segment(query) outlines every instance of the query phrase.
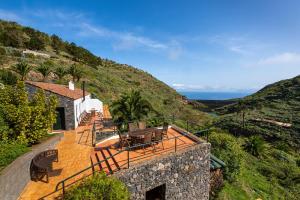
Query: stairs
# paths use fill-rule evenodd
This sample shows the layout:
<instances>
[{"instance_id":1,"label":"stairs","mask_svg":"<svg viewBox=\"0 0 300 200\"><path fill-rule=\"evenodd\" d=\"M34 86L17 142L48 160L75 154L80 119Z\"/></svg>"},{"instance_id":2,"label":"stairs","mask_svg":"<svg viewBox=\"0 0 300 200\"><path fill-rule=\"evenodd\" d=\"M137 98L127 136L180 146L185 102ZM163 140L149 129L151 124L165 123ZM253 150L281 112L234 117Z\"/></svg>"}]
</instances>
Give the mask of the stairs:
<instances>
[{"instance_id":1,"label":"stairs","mask_svg":"<svg viewBox=\"0 0 300 200\"><path fill-rule=\"evenodd\" d=\"M95 166L95 170L97 171L101 171L103 170L107 175L112 174L120 170L121 169L118 162L117 162L115 158L111 152L109 148L105 147L107 148L100 148L92 155L91 156L92 164L99 163L97 168L97 166ZM102 161L101 163L99 162Z\"/></svg>"},{"instance_id":2,"label":"stairs","mask_svg":"<svg viewBox=\"0 0 300 200\"><path fill-rule=\"evenodd\" d=\"M82 115L82 117L80 121L79 126L82 126L89 125L90 122L91 124L91 120L92 118L91 113L83 112Z\"/></svg>"}]
</instances>

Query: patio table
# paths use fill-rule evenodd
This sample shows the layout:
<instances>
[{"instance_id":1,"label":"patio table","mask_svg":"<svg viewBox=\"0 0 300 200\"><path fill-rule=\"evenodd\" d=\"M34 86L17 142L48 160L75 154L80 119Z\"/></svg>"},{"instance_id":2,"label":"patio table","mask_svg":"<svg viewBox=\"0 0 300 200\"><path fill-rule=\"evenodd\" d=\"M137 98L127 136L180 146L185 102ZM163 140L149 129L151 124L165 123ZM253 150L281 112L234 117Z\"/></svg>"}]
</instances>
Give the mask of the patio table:
<instances>
[{"instance_id":1,"label":"patio table","mask_svg":"<svg viewBox=\"0 0 300 200\"><path fill-rule=\"evenodd\" d=\"M129 132L129 137L144 138L146 134L147 135L148 134L152 134L159 129L156 128L154 127L150 128L149 128L137 130Z\"/></svg>"}]
</instances>

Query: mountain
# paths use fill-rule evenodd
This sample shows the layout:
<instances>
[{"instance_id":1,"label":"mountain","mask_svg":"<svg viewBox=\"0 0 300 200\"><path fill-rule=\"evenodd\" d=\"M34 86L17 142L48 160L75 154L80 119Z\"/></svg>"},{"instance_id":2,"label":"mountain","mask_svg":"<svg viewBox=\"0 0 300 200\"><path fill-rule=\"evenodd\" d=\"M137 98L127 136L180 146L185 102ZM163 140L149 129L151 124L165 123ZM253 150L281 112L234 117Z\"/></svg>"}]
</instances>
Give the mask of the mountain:
<instances>
[{"instance_id":1,"label":"mountain","mask_svg":"<svg viewBox=\"0 0 300 200\"><path fill-rule=\"evenodd\" d=\"M243 134L260 134L267 139L271 141L293 146L294 147L300 147L300 76L298 76L293 78L281 81L268 85L254 94L246 97L235 103L223 107L216 110L218 113L224 115L219 125L224 128L229 129L234 132L243 132ZM241 116L243 113L245 114L244 127L243 129L243 120Z\"/></svg>"},{"instance_id":2,"label":"mountain","mask_svg":"<svg viewBox=\"0 0 300 200\"><path fill-rule=\"evenodd\" d=\"M75 63L82 65L85 73L84 79L87 83L87 90L107 104L118 98L121 94L134 89L140 90L144 98L148 100L159 114L166 116L174 115L182 119L206 119L206 115L201 112L195 110L184 101L183 97L167 85L146 72L131 66L117 63L111 60L102 58L94 55L89 51L72 43L64 41L56 35L49 36L47 34L31 28L22 26L14 22L9 22L0 20L0 61L2 81L7 79L8 73L7 69L21 60L25 61L31 65L36 67L47 61L53 63L53 67L62 66L66 68ZM33 70L29 75L29 79L34 80L42 80L41 76ZM49 81L57 82L56 78L52 74ZM66 77L61 83L66 83L71 77ZM76 83L79 88L81 83ZM24 54L24 50L30 53Z\"/></svg>"}]
</instances>

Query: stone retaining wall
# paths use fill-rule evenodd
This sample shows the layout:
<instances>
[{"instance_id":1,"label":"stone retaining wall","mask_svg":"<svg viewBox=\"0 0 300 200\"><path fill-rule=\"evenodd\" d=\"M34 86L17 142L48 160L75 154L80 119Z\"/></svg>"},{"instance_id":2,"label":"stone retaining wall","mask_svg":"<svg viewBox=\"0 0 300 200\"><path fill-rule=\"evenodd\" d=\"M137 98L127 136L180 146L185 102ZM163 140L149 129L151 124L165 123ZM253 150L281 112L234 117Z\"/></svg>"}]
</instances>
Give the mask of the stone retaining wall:
<instances>
[{"instance_id":1,"label":"stone retaining wall","mask_svg":"<svg viewBox=\"0 0 300 200\"><path fill-rule=\"evenodd\" d=\"M31 161L34 156L40 152L50 149L54 149L56 145L60 140L63 136L63 134L59 134L50 138L46 141L40 144L33 147L31 151L21 156L14 161L1 172L0 177L0 199L7 200L14 200L18 199L26 185L30 180L30 176L29 169Z\"/></svg>"},{"instance_id":2,"label":"stone retaining wall","mask_svg":"<svg viewBox=\"0 0 300 200\"><path fill-rule=\"evenodd\" d=\"M208 200L209 198L210 165L210 144L206 143L202 143L180 152L169 154L134 166L130 166L130 168L117 173L114 175L126 184L131 194L131 199L138 200L146 199L146 192L160 185L166 184L165 199L170 200L180 200L184 199L193 200Z\"/></svg>"}]
</instances>

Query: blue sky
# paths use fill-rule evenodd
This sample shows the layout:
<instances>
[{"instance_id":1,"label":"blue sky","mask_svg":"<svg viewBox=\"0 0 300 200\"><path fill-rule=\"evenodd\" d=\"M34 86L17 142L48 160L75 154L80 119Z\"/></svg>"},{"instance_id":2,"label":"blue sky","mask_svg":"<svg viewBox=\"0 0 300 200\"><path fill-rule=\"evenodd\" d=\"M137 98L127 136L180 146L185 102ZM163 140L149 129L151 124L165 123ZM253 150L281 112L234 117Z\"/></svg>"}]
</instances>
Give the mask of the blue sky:
<instances>
[{"instance_id":1,"label":"blue sky","mask_svg":"<svg viewBox=\"0 0 300 200\"><path fill-rule=\"evenodd\" d=\"M69 1L58 1L52 0L36 1L9 0L0 2L0 18L19 22L23 25L27 25L51 34L56 34L65 40L72 41L88 49L99 56L135 66L148 72L169 85L179 90L202 91L251 91L259 89L265 85L283 79L293 77L300 74L300 1L294 0L217 0L171 0L131 1L115 0L105 1L98 0L82 1L77 0Z\"/></svg>"}]
</instances>

